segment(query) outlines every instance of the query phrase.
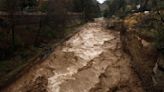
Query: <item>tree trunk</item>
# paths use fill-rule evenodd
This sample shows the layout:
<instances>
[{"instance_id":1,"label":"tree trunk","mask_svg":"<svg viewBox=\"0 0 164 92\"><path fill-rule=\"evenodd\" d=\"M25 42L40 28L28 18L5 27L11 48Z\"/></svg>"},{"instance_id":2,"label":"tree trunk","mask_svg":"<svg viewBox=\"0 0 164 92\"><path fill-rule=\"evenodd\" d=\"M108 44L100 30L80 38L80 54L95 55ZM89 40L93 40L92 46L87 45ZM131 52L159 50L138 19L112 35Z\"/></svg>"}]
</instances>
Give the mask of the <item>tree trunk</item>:
<instances>
[{"instance_id":1,"label":"tree trunk","mask_svg":"<svg viewBox=\"0 0 164 92\"><path fill-rule=\"evenodd\" d=\"M15 50L15 25L14 12L10 12L9 18L10 22L10 26L11 34L11 45L13 50Z\"/></svg>"},{"instance_id":2,"label":"tree trunk","mask_svg":"<svg viewBox=\"0 0 164 92\"><path fill-rule=\"evenodd\" d=\"M39 43L38 42L38 41L42 27L42 19L40 19L39 23L39 27L35 37L35 39L34 43L37 47Z\"/></svg>"},{"instance_id":3,"label":"tree trunk","mask_svg":"<svg viewBox=\"0 0 164 92\"><path fill-rule=\"evenodd\" d=\"M142 12L146 10L147 10L147 5L149 1L150 0L145 0L141 2L141 6L140 11Z\"/></svg>"},{"instance_id":4,"label":"tree trunk","mask_svg":"<svg viewBox=\"0 0 164 92\"><path fill-rule=\"evenodd\" d=\"M13 24L11 28L12 36L12 47L14 51L15 49L15 26Z\"/></svg>"}]
</instances>

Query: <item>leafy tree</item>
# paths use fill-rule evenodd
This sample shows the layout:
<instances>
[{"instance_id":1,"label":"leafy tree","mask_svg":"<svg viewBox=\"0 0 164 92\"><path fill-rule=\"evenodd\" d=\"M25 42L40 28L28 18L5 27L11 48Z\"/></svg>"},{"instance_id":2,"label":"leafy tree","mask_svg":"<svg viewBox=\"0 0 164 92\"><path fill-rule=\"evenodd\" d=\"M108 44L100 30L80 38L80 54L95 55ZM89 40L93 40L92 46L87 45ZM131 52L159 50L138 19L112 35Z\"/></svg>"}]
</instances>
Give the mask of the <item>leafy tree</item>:
<instances>
[{"instance_id":1,"label":"leafy tree","mask_svg":"<svg viewBox=\"0 0 164 92\"><path fill-rule=\"evenodd\" d=\"M40 22L40 26L38 32L39 35L41 31L41 27L44 25L46 25L51 28L54 32L55 34L56 32L56 38L60 38L64 36L65 35L64 30L66 26L67 21L69 17L68 16L68 11L66 5L67 7L68 2L64 0L49 0L48 3L47 14L46 18L45 18L41 21Z\"/></svg>"},{"instance_id":2,"label":"leafy tree","mask_svg":"<svg viewBox=\"0 0 164 92\"><path fill-rule=\"evenodd\" d=\"M12 40L11 38L12 44L12 48L15 49L15 26L16 20L15 19L15 15L14 15L18 8L18 6L17 6L19 1L17 0L14 1L14 2L11 0L5 0L4 3L6 12L8 12L8 16L9 24L10 24L9 29L11 30L12 36L11 35Z\"/></svg>"},{"instance_id":3,"label":"leafy tree","mask_svg":"<svg viewBox=\"0 0 164 92\"><path fill-rule=\"evenodd\" d=\"M38 2L38 7L39 11L46 12L48 9L48 1L46 2Z\"/></svg>"},{"instance_id":4,"label":"leafy tree","mask_svg":"<svg viewBox=\"0 0 164 92\"><path fill-rule=\"evenodd\" d=\"M141 6L140 11L143 11L148 10L147 7L149 0L141 0L140 3Z\"/></svg>"},{"instance_id":5,"label":"leafy tree","mask_svg":"<svg viewBox=\"0 0 164 92\"><path fill-rule=\"evenodd\" d=\"M88 21L88 20L92 20L92 18L100 16L100 8L97 1L94 2L94 0L75 0L73 1L74 5L73 3L74 7L73 5L73 11L78 12L82 12L85 20Z\"/></svg>"},{"instance_id":6,"label":"leafy tree","mask_svg":"<svg viewBox=\"0 0 164 92\"><path fill-rule=\"evenodd\" d=\"M19 0L19 6L22 11L26 8L29 7L27 8L32 8L36 6L37 4L37 0Z\"/></svg>"},{"instance_id":7,"label":"leafy tree","mask_svg":"<svg viewBox=\"0 0 164 92\"><path fill-rule=\"evenodd\" d=\"M109 18L110 16L111 18L111 16L116 14L119 12L120 12L119 15L120 14L122 16L124 16L126 3L125 0L110 0L108 1L109 13L107 13ZM121 12L120 11L121 11L123 12Z\"/></svg>"}]
</instances>

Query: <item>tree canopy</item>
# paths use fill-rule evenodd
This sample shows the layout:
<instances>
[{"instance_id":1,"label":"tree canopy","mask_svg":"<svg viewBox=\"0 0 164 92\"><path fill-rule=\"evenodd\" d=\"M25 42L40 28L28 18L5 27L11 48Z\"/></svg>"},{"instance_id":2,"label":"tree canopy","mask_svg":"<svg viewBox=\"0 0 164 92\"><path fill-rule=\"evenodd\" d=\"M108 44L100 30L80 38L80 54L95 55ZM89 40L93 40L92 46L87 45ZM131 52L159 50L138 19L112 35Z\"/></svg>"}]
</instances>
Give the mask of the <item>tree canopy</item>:
<instances>
[{"instance_id":1,"label":"tree canopy","mask_svg":"<svg viewBox=\"0 0 164 92\"><path fill-rule=\"evenodd\" d=\"M73 3L74 3L73 6L73 11L76 12L82 12L85 19L88 20L92 20L92 18L100 16L100 8L98 2L93 0L74 0Z\"/></svg>"}]
</instances>

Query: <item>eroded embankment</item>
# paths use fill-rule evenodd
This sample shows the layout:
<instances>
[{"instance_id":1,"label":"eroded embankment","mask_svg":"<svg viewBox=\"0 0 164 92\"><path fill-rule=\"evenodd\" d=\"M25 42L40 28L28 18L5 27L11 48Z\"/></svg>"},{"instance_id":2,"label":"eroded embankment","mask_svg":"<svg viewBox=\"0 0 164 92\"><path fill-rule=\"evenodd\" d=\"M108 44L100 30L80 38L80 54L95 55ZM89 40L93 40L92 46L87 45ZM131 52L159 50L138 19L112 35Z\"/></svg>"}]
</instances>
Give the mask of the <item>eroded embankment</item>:
<instances>
[{"instance_id":1,"label":"eroded embankment","mask_svg":"<svg viewBox=\"0 0 164 92\"><path fill-rule=\"evenodd\" d=\"M161 37L156 34L160 34L156 32L161 31L164 24L160 21L154 21L154 20L159 18L159 15L154 12L149 12L151 13L136 13L128 16L123 20L123 24L126 30L122 31L121 32L121 41L123 45L124 50L130 55L131 55L132 61L133 62L131 62L135 70L139 76L141 80L145 90L148 92L163 92L164 90L164 79L163 64L164 59L163 56L160 51L162 50L162 49L158 51L156 46L157 46L158 39ZM160 69L161 66L162 69Z\"/></svg>"},{"instance_id":2,"label":"eroded embankment","mask_svg":"<svg viewBox=\"0 0 164 92\"><path fill-rule=\"evenodd\" d=\"M93 23L89 23L79 29L82 30L66 42L61 46L57 47L51 55L42 63L35 66L31 68L29 72L16 81L7 88L1 91L4 92L143 92L140 82L138 78L131 67L129 57L124 54L121 49L120 37L118 32L113 31L104 29L102 25L103 25L103 21L98 21Z\"/></svg>"}]
</instances>

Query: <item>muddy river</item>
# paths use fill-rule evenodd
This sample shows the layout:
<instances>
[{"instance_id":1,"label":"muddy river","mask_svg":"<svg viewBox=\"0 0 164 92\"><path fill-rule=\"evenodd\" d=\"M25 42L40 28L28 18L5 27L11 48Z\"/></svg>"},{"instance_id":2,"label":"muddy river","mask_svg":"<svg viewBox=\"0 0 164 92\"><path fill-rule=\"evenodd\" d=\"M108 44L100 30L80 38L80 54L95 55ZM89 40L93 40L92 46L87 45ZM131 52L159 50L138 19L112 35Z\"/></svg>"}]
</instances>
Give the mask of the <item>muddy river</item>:
<instances>
[{"instance_id":1,"label":"muddy river","mask_svg":"<svg viewBox=\"0 0 164 92\"><path fill-rule=\"evenodd\" d=\"M68 41L64 42L62 46L58 46L53 52L46 60L39 64L31 68L30 71L10 85L5 89L1 92L144 92L139 79L131 67L130 62L130 58L126 54L122 52L121 47L119 32L108 30L104 28L104 21L98 20L95 22L86 24L78 29L81 30L71 38Z\"/></svg>"}]
</instances>

